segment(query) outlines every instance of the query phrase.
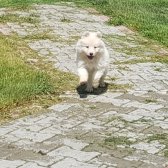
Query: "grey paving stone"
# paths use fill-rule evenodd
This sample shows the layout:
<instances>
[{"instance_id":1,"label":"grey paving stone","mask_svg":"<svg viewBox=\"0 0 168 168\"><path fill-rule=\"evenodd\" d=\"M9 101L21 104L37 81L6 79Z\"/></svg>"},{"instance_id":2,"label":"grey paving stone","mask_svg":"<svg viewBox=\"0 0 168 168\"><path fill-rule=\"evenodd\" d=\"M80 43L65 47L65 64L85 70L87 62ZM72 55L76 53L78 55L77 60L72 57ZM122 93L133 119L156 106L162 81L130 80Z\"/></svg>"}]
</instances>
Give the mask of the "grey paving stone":
<instances>
[{"instance_id":1,"label":"grey paving stone","mask_svg":"<svg viewBox=\"0 0 168 168\"><path fill-rule=\"evenodd\" d=\"M65 138L67 139L63 139L63 143L67 146L68 146L76 150L81 150L85 147L89 145L88 143L84 143L81 141L75 139L71 139Z\"/></svg>"},{"instance_id":2,"label":"grey paving stone","mask_svg":"<svg viewBox=\"0 0 168 168\"><path fill-rule=\"evenodd\" d=\"M167 130L168 128L168 121L154 121L155 126L158 126L162 128L163 129Z\"/></svg>"},{"instance_id":3,"label":"grey paving stone","mask_svg":"<svg viewBox=\"0 0 168 168\"><path fill-rule=\"evenodd\" d=\"M48 158L45 160L43 159L39 160L41 159L35 160L31 160L34 162L35 162L40 166L46 167L50 167L50 165L54 165L56 163L64 159L64 157L58 156L55 158Z\"/></svg>"},{"instance_id":4,"label":"grey paving stone","mask_svg":"<svg viewBox=\"0 0 168 168\"><path fill-rule=\"evenodd\" d=\"M0 127L0 136L2 136L6 134L15 130L17 128L13 127L9 127L5 126L7 127L3 126L5 127Z\"/></svg>"},{"instance_id":5,"label":"grey paving stone","mask_svg":"<svg viewBox=\"0 0 168 168\"><path fill-rule=\"evenodd\" d=\"M97 130L101 129L105 129L105 127L94 124L89 122L86 122L80 125L81 129L86 130L90 130L99 129Z\"/></svg>"},{"instance_id":6,"label":"grey paving stone","mask_svg":"<svg viewBox=\"0 0 168 168\"><path fill-rule=\"evenodd\" d=\"M165 147L166 146L161 144L157 141L153 142L149 143L151 144L147 143L141 142L137 144L131 145L132 148L133 146L133 148L146 151L148 153L153 154L157 153L161 150L165 148Z\"/></svg>"},{"instance_id":7,"label":"grey paving stone","mask_svg":"<svg viewBox=\"0 0 168 168\"><path fill-rule=\"evenodd\" d=\"M90 102L100 102L107 103L111 103L117 106L120 106L125 104L129 102L130 100L123 99L121 100L122 99L112 98L116 96L117 97L121 95L120 93L114 93L114 96L112 93L111 96L107 96L105 95L107 94L98 96L95 98L90 100Z\"/></svg>"},{"instance_id":8,"label":"grey paving stone","mask_svg":"<svg viewBox=\"0 0 168 168\"><path fill-rule=\"evenodd\" d=\"M0 159L0 164L2 168L17 168L17 167L22 165L26 162L25 161L17 160L12 161L8 160L4 160Z\"/></svg>"},{"instance_id":9,"label":"grey paving stone","mask_svg":"<svg viewBox=\"0 0 168 168\"><path fill-rule=\"evenodd\" d=\"M58 112L62 112L62 111L66 110L75 105L76 104L59 104L52 106L48 109L51 109Z\"/></svg>"},{"instance_id":10,"label":"grey paving stone","mask_svg":"<svg viewBox=\"0 0 168 168\"><path fill-rule=\"evenodd\" d=\"M12 32L10 28L6 25L1 25L0 23L0 32L5 35L10 35ZM1 12L0 11L0 13L1 13Z\"/></svg>"},{"instance_id":11,"label":"grey paving stone","mask_svg":"<svg viewBox=\"0 0 168 168\"><path fill-rule=\"evenodd\" d=\"M138 102L136 101L132 101L130 102L129 102L123 105L123 107L134 107L142 109L147 109L145 110L153 111L163 108L164 106L159 104L153 103L146 103L148 104Z\"/></svg>"},{"instance_id":12,"label":"grey paving stone","mask_svg":"<svg viewBox=\"0 0 168 168\"><path fill-rule=\"evenodd\" d=\"M23 138L31 141L34 142L41 142L52 137L53 136L55 135L51 133L45 133L45 134L37 132L31 132L27 130L21 129L14 131L10 134L15 136L19 138L25 137Z\"/></svg>"},{"instance_id":13,"label":"grey paving stone","mask_svg":"<svg viewBox=\"0 0 168 168\"><path fill-rule=\"evenodd\" d=\"M48 152L48 156L56 157L58 156L71 157L79 161L84 162L88 161L95 157L99 155L101 153L95 152L87 152L71 149L70 147L64 146L62 147L61 147L49 153Z\"/></svg>"},{"instance_id":14,"label":"grey paving stone","mask_svg":"<svg viewBox=\"0 0 168 168\"><path fill-rule=\"evenodd\" d=\"M7 35L13 32L19 35L21 38L30 35L46 34L52 37L31 39L25 41L31 49L37 52L40 57L45 63L52 62L54 67L60 70L72 73L77 74L75 59L75 47L77 40L84 31L101 31L110 54L110 63L109 70L106 82L110 84L131 84L131 87L126 92L118 90L116 92L107 90L107 92L99 95L90 95L89 93L85 99L80 99L78 93L69 91L60 96L66 101L52 106L47 109L47 113L36 116L22 118L0 127L0 167L23 168L29 167L74 168L109 168L118 167L122 168L129 167L143 168L150 167L165 168L167 159L163 154L167 147L162 144L160 140L156 141L147 142L147 138L155 133L167 134L168 124L167 106L168 94L168 82L167 77L168 69L165 64L156 62L152 63L148 62L131 64L126 64L120 65L114 64L117 60L122 62L141 59L140 55L148 56L152 55L167 54L166 49L158 49L148 46L148 48L140 43L138 37L141 38L125 27L121 26L110 26L105 23L108 17L93 12L89 12L90 9L85 10L77 7L72 3L57 3L53 5L35 5L28 11L20 11L17 9L10 10L6 8L0 8L0 16L10 12L16 14L20 17L32 17L39 20L39 24L21 23L7 23L0 26L0 32ZM143 51L138 51L130 55L126 54L126 50L130 48L135 50L139 47L144 47ZM118 137L116 146L104 143L110 138ZM144 103L149 98L156 99L156 102ZM28 63L33 65L36 61L29 60ZM112 42L108 41L107 36L112 38ZM23 158L24 161L16 159ZM15 147L10 147L11 143ZM132 144L123 144L130 142ZM116 80L112 80L115 76Z\"/></svg>"},{"instance_id":15,"label":"grey paving stone","mask_svg":"<svg viewBox=\"0 0 168 168\"><path fill-rule=\"evenodd\" d=\"M121 116L125 121L129 121L130 122L138 120L142 118L144 116L136 115L132 115L131 113L129 114L122 114L118 115Z\"/></svg>"},{"instance_id":16,"label":"grey paving stone","mask_svg":"<svg viewBox=\"0 0 168 168\"><path fill-rule=\"evenodd\" d=\"M144 164L141 165L140 168L141 166L145 168L146 167L144 166L149 167L153 168L151 167L165 168L167 160L167 159L156 155L148 154L145 152L137 151L132 155L128 156L127 155L124 159L132 161L134 160L137 161L142 161Z\"/></svg>"},{"instance_id":17,"label":"grey paving stone","mask_svg":"<svg viewBox=\"0 0 168 168\"><path fill-rule=\"evenodd\" d=\"M31 168L29 167L34 168L45 168L36 164L38 163L27 163L20 167L21 168Z\"/></svg>"},{"instance_id":18,"label":"grey paving stone","mask_svg":"<svg viewBox=\"0 0 168 168\"><path fill-rule=\"evenodd\" d=\"M163 120L167 117L167 114L162 113L164 114L160 115L160 113L147 110L142 109L138 109L134 111L129 114L135 116L137 116L135 115L142 116L151 120L157 121L158 120ZM163 122L164 125L164 120Z\"/></svg>"},{"instance_id":19,"label":"grey paving stone","mask_svg":"<svg viewBox=\"0 0 168 168\"><path fill-rule=\"evenodd\" d=\"M96 166L91 164L85 163L80 162L75 160L76 159L71 158L67 158L51 166L51 168L99 168Z\"/></svg>"}]
</instances>

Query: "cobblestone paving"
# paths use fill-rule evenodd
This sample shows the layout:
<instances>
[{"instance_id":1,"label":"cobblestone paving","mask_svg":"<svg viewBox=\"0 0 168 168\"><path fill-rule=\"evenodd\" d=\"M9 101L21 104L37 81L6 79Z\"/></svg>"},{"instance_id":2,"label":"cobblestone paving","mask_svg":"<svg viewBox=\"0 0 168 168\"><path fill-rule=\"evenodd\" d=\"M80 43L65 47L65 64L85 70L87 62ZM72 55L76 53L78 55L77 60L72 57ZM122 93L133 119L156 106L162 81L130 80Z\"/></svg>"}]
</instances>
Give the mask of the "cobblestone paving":
<instances>
[{"instance_id":1,"label":"cobblestone paving","mask_svg":"<svg viewBox=\"0 0 168 168\"><path fill-rule=\"evenodd\" d=\"M107 80L108 83L125 84L131 84L131 87L125 92L119 90L115 91L108 90L104 93L99 95L87 95L86 99L81 99L77 93L68 92L60 97L66 98L64 102L51 106L46 113L35 117L31 116L16 120L0 127L0 168L42 168L46 167L53 168L149 168L166 168L168 165L168 80L168 69L165 64L148 62L144 63L126 64L113 64L118 61L128 61L140 58L144 56L157 55L165 54L167 51L146 46L145 39L141 39L134 33L123 26L117 27L108 26L105 22L108 18L97 14L93 14L78 8L73 5L69 6L59 5L35 5L33 9L27 12L11 11L4 9L0 9L0 15L10 12L21 17L32 17L39 18L40 22L35 24L25 23L9 23L0 26L0 32L8 36L13 31L28 41L29 47L38 52L40 57L53 61L55 67L61 70L76 73L75 60L75 44L81 33L86 30L95 31L99 30L103 33L105 42L107 43L111 58L111 62ZM32 39L26 37L42 34L46 32L53 38L43 39L36 38ZM126 53L127 49L135 49L133 54ZM112 81L115 76L116 80Z\"/></svg>"}]
</instances>

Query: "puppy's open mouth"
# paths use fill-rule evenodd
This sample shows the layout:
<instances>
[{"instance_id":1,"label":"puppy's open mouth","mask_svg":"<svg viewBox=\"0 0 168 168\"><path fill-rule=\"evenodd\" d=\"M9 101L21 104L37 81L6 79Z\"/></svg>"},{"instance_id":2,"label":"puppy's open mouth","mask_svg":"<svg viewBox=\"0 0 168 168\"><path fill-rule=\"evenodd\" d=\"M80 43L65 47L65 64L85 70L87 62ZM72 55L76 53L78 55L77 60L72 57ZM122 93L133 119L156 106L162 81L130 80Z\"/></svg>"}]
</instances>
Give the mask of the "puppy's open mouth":
<instances>
[{"instance_id":1,"label":"puppy's open mouth","mask_svg":"<svg viewBox=\"0 0 168 168\"><path fill-rule=\"evenodd\" d=\"M88 59L92 60L94 57L95 56L88 56L87 54Z\"/></svg>"}]
</instances>

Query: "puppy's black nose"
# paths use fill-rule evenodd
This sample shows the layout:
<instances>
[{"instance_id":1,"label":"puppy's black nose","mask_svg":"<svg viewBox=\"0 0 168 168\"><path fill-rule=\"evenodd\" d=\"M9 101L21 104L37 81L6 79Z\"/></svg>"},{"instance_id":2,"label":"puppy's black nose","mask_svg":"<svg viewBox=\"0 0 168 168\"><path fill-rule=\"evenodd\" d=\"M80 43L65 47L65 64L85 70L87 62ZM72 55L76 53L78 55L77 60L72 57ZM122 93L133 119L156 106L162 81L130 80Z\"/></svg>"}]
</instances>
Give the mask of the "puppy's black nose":
<instances>
[{"instance_id":1,"label":"puppy's black nose","mask_svg":"<svg viewBox=\"0 0 168 168\"><path fill-rule=\"evenodd\" d=\"M90 53L90 56L93 56L93 53Z\"/></svg>"}]
</instances>

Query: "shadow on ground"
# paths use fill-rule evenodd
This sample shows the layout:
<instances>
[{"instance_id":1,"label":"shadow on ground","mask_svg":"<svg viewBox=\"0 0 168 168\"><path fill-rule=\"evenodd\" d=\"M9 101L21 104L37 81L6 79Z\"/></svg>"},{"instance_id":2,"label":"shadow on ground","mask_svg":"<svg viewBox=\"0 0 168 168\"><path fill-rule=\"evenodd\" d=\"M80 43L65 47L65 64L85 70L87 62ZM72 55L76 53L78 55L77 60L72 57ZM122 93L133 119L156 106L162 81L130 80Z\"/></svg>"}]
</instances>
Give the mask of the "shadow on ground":
<instances>
[{"instance_id":1,"label":"shadow on ground","mask_svg":"<svg viewBox=\"0 0 168 168\"><path fill-rule=\"evenodd\" d=\"M93 92L90 93L86 91L86 84L80 85L76 88L78 95L79 93L80 98L87 98L88 95L99 95L105 93L108 89L108 85L110 84L106 83L105 82L105 87L101 87L95 88L94 87Z\"/></svg>"}]
</instances>

